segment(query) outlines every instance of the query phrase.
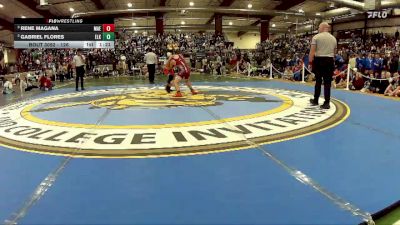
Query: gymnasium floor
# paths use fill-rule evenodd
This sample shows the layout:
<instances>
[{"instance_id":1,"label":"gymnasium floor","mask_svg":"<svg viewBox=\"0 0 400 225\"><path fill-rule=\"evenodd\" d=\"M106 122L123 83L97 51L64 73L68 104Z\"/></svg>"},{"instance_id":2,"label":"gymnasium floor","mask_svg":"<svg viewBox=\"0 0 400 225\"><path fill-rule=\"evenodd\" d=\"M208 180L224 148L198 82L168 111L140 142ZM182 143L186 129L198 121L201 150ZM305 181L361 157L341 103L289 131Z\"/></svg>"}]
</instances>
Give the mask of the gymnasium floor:
<instances>
[{"instance_id":1,"label":"gymnasium floor","mask_svg":"<svg viewBox=\"0 0 400 225\"><path fill-rule=\"evenodd\" d=\"M53 91L22 97L1 96L4 107L0 111L0 129L2 146L0 152L0 221L9 224L304 224L357 224L400 199L400 181L398 173L400 137L398 133L399 128L400 102L396 100L333 89L334 106L331 110L322 112L304 105L313 91L313 86L277 81L195 75L192 80L202 93L199 97L187 94L185 99L172 100L163 91L163 77L157 81L157 85L148 85L144 80L136 78L105 78L88 80L85 92L75 93L73 85L66 85ZM127 130L149 129L151 130L120 141L139 144L125 149L114 149L108 142L118 141L122 136L102 140L92 144L82 139L68 142L55 141L52 147L47 140L25 135L19 140L11 139L19 133L8 130L12 123L43 129L71 132L81 129L89 133L96 133ZM302 109L310 113L302 119L290 120L278 118L278 114ZM173 130L175 135L158 139L147 133L157 132ZM281 120L280 126L271 123L268 130L260 121L249 126L259 117L264 120ZM208 125L214 133L205 134L194 130ZM14 113L21 108L21 113Z\"/></svg>"}]
</instances>

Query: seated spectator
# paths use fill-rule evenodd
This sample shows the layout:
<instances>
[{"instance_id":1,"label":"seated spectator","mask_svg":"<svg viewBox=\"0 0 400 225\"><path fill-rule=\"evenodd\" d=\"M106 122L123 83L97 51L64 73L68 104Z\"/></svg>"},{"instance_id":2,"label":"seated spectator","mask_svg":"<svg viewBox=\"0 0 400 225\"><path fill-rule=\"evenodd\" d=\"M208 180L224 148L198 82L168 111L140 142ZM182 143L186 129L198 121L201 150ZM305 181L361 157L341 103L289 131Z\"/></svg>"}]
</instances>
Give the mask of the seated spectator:
<instances>
[{"instance_id":1,"label":"seated spectator","mask_svg":"<svg viewBox=\"0 0 400 225\"><path fill-rule=\"evenodd\" d=\"M35 88L38 88L38 86L34 85L33 84L28 78L29 77L25 77L25 79L21 80L20 86L21 92L21 93L25 92L30 91Z\"/></svg>"},{"instance_id":2,"label":"seated spectator","mask_svg":"<svg viewBox=\"0 0 400 225\"><path fill-rule=\"evenodd\" d=\"M353 78L351 85L352 83L351 89L354 90L360 90L364 87L364 83L365 83L361 73L360 72L356 72L356 75L355 73L354 80Z\"/></svg>"},{"instance_id":3,"label":"seated spectator","mask_svg":"<svg viewBox=\"0 0 400 225\"><path fill-rule=\"evenodd\" d=\"M35 80L37 80L37 82L42 75L42 71L40 70L36 70L34 73Z\"/></svg>"},{"instance_id":4,"label":"seated spectator","mask_svg":"<svg viewBox=\"0 0 400 225\"><path fill-rule=\"evenodd\" d=\"M240 61L239 64L239 73L243 74L247 74L247 71L245 63L242 61Z\"/></svg>"},{"instance_id":5,"label":"seated spectator","mask_svg":"<svg viewBox=\"0 0 400 225\"><path fill-rule=\"evenodd\" d=\"M397 87L393 92L391 96L396 97L400 97L400 89L399 82L397 86Z\"/></svg>"},{"instance_id":6,"label":"seated spectator","mask_svg":"<svg viewBox=\"0 0 400 225\"><path fill-rule=\"evenodd\" d=\"M263 66L260 73L260 76L268 76L269 72L266 66Z\"/></svg>"},{"instance_id":7,"label":"seated spectator","mask_svg":"<svg viewBox=\"0 0 400 225\"><path fill-rule=\"evenodd\" d=\"M285 79L287 79L292 80L293 78L293 72L292 70L288 65L285 69L285 70L283 75Z\"/></svg>"},{"instance_id":8,"label":"seated spectator","mask_svg":"<svg viewBox=\"0 0 400 225\"><path fill-rule=\"evenodd\" d=\"M108 67L106 65L104 68L103 66L102 76L104 77L105 76L110 77L110 72Z\"/></svg>"},{"instance_id":9,"label":"seated spectator","mask_svg":"<svg viewBox=\"0 0 400 225\"><path fill-rule=\"evenodd\" d=\"M370 92L374 92L375 90L375 86L371 85L374 78L374 75L372 71L368 74L370 75L366 77L366 81L364 83L364 87L359 91L368 93Z\"/></svg>"},{"instance_id":10,"label":"seated spectator","mask_svg":"<svg viewBox=\"0 0 400 225\"><path fill-rule=\"evenodd\" d=\"M399 75L400 74L396 73L394 75L395 78L391 78L389 81L390 84L389 85L386 89L384 93L385 96L400 96L400 82Z\"/></svg>"},{"instance_id":11,"label":"seated spectator","mask_svg":"<svg viewBox=\"0 0 400 225\"><path fill-rule=\"evenodd\" d=\"M244 65L243 74L246 75L251 76L252 68L251 63L250 65L250 61L249 63L248 61L244 63Z\"/></svg>"},{"instance_id":12,"label":"seated spectator","mask_svg":"<svg viewBox=\"0 0 400 225\"><path fill-rule=\"evenodd\" d=\"M48 78L46 74L44 75L39 78L40 90L46 91L51 90L52 90L53 84L50 78Z\"/></svg>"},{"instance_id":13,"label":"seated spectator","mask_svg":"<svg viewBox=\"0 0 400 225\"><path fill-rule=\"evenodd\" d=\"M220 70L221 70L221 75L225 75L226 73L226 63L224 62L222 62Z\"/></svg>"},{"instance_id":14,"label":"seated spectator","mask_svg":"<svg viewBox=\"0 0 400 225\"><path fill-rule=\"evenodd\" d=\"M146 65L143 65L142 70L142 76L148 77L149 75L148 70Z\"/></svg>"},{"instance_id":15,"label":"seated spectator","mask_svg":"<svg viewBox=\"0 0 400 225\"><path fill-rule=\"evenodd\" d=\"M334 71L333 78L334 83L336 84L340 83L340 82L342 79L341 73L339 69L335 69Z\"/></svg>"},{"instance_id":16,"label":"seated spectator","mask_svg":"<svg viewBox=\"0 0 400 225\"><path fill-rule=\"evenodd\" d=\"M32 73L27 73L26 77L29 81L34 82L36 82L37 81L36 77L31 74Z\"/></svg>"},{"instance_id":17,"label":"seated spectator","mask_svg":"<svg viewBox=\"0 0 400 225\"><path fill-rule=\"evenodd\" d=\"M28 79L25 81L27 82L27 86L25 90L25 91L29 91L33 89L37 88L39 87L30 80Z\"/></svg>"},{"instance_id":18,"label":"seated spectator","mask_svg":"<svg viewBox=\"0 0 400 225\"><path fill-rule=\"evenodd\" d=\"M5 79L5 83L3 85L3 94L10 94L14 92L13 87L12 81L11 83L8 79Z\"/></svg>"},{"instance_id":19,"label":"seated spectator","mask_svg":"<svg viewBox=\"0 0 400 225\"><path fill-rule=\"evenodd\" d=\"M374 93L378 93L379 91L380 82L379 81L380 76L378 72L371 72L370 75L371 79L370 81L370 85L369 92Z\"/></svg>"},{"instance_id":20,"label":"seated spectator","mask_svg":"<svg viewBox=\"0 0 400 225\"><path fill-rule=\"evenodd\" d=\"M389 80L391 77L391 73L389 72L382 71L382 73L380 77L381 80L379 80L378 89L378 93L380 94L384 94L387 88L390 84Z\"/></svg>"},{"instance_id":21,"label":"seated spectator","mask_svg":"<svg viewBox=\"0 0 400 225\"><path fill-rule=\"evenodd\" d=\"M45 71L46 77L52 81L55 81L55 75L52 69L48 69L46 70Z\"/></svg>"},{"instance_id":22,"label":"seated spectator","mask_svg":"<svg viewBox=\"0 0 400 225\"><path fill-rule=\"evenodd\" d=\"M302 66L299 64L296 65L292 67L294 68L292 69L293 73L293 77L295 81L301 81L302 79Z\"/></svg>"},{"instance_id":23,"label":"seated spectator","mask_svg":"<svg viewBox=\"0 0 400 225\"><path fill-rule=\"evenodd\" d=\"M16 85L19 85L21 80L19 72L18 74L17 72L12 80L12 83Z\"/></svg>"},{"instance_id":24,"label":"seated spectator","mask_svg":"<svg viewBox=\"0 0 400 225\"><path fill-rule=\"evenodd\" d=\"M100 71L98 67L94 67L93 70L93 75L95 78L99 78L100 76Z\"/></svg>"},{"instance_id":25,"label":"seated spectator","mask_svg":"<svg viewBox=\"0 0 400 225\"><path fill-rule=\"evenodd\" d=\"M338 88L345 88L347 85L347 75L339 70L340 69L335 69L333 77L334 77L333 81L333 87Z\"/></svg>"},{"instance_id":26,"label":"seated spectator","mask_svg":"<svg viewBox=\"0 0 400 225\"><path fill-rule=\"evenodd\" d=\"M120 61L118 62L117 66L118 74L121 75L125 75L127 70L127 65L125 59L126 59L125 56L122 56Z\"/></svg>"}]
</instances>

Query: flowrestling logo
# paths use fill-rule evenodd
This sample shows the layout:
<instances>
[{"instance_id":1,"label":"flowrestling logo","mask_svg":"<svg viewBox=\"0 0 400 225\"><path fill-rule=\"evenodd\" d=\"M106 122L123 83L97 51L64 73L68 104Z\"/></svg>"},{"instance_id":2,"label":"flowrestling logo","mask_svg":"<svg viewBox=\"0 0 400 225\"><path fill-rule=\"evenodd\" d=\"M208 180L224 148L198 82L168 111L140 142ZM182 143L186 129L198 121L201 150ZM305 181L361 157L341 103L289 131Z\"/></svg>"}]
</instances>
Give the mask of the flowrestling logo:
<instances>
[{"instance_id":1,"label":"flowrestling logo","mask_svg":"<svg viewBox=\"0 0 400 225\"><path fill-rule=\"evenodd\" d=\"M308 135L334 126L345 120L349 114L348 106L334 99L329 110L323 110L309 105L310 94L296 91L261 88L214 86L198 86L203 94L197 95L186 94L184 98L173 98L160 88L138 87L100 90L51 96L17 103L0 109L0 144L19 150L45 154L69 156L73 157L118 158L162 157L212 153L253 148L258 145L283 141Z\"/></svg>"},{"instance_id":2,"label":"flowrestling logo","mask_svg":"<svg viewBox=\"0 0 400 225\"><path fill-rule=\"evenodd\" d=\"M368 11L367 13L367 17L370 19L376 19L374 18L384 19L389 18L387 17L391 15L391 10L385 10L381 11Z\"/></svg>"}]
</instances>

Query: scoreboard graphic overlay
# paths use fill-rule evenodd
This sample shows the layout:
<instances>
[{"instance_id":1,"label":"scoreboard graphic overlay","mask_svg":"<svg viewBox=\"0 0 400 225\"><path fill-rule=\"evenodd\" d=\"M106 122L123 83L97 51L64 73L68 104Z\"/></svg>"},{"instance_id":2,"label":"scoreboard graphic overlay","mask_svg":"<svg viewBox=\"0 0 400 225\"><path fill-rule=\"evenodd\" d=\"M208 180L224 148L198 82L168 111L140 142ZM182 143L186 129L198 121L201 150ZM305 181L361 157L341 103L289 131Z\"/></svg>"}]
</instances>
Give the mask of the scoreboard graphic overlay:
<instances>
[{"instance_id":1,"label":"scoreboard graphic overlay","mask_svg":"<svg viewBox=\"0 0 400 225\"><path fill-rule=\"evenodd\" d=\"M74 19L68 18L48 19L42 18L15 18L14 21L15 30L14 35L14 48L95 48L114 48L115 32L114 20L107 18L103 19L73 18Z\"/></svg>"}]
</instances>

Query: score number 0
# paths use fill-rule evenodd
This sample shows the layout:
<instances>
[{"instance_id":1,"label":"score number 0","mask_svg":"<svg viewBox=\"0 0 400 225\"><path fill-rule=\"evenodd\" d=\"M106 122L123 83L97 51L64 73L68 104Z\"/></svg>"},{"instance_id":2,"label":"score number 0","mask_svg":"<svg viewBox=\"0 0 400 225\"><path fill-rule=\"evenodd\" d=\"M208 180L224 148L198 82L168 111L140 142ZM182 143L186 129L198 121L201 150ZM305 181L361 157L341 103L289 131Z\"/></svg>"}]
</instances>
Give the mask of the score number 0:
<instances>
[{"instance_id":1,"label":"score number 0","mask_svg":"<svg viewBox=\"0 0 400 225\"><path fill-rule=\"evenodd\" d=\"M113 24L103 24L103 32L114 32L115 30L115 25Z\"/></svg>"}]
</instances>

